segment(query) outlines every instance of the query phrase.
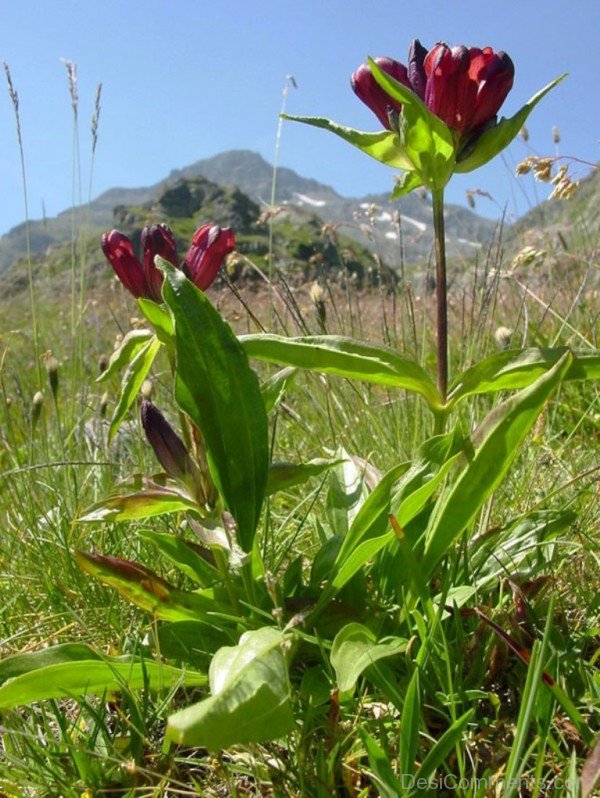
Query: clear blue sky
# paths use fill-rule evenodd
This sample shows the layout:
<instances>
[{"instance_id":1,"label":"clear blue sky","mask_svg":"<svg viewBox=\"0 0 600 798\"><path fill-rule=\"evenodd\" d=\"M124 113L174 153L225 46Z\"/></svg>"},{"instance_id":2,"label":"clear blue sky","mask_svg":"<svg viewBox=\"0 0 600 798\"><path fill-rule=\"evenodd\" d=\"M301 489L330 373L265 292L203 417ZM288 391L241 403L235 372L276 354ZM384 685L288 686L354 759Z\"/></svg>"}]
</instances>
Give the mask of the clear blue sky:
<instances>
[{"instance_id":1,"label":"clear blue sky","mask_svg":"<svg viewBox=\"0 0 600 798\"><path fill-rule=\"evenodd\" d=\"M403 61L413 36L431 47L437 40L506 49L516 64L516 83L502 110L509 114L556 75L568 70L571 76L542 102L529 121L530 144L538 153L551 154L554 150L551 133L554 123L561 129L561 151L592 161L598 160L600 55L600 4L595 0L512 0L502 3L444 0L358 2L354 0L220 0L150 0L56 1L4 0L0 38L0 58L8 61L20 99L31 215L39 219L43 201L49 216L69 206L73 196L73 154L70 103L62 57L78 63L82 175L87 197L91 139L89 129L96 83L104 83L93 196L114 185L129 187L153 184L173 169L230 148L251 148L271 161L285 75L294 75L299 88L290 93L287 109L290 113L324 115L357 128L377 130L377 119L352 95L348 77L367 55L389 55ZM343 194L354 196L391 189L391 172L326 132L287 122L282 133L280 164L331 185ZM449 199L464 203L465 188L481 187L512 213L528 208L522 189L534 200L530 183L516 185L510 176L512 165L528 152L520 141L511 147L505 164L499 159L479 172L453 180ZM23 219L22 192L12 107L4 89L0 95L0 233ZM498 213L495 205L480 199L477 210L492 216Z\"/></svg>"}]
</instances>

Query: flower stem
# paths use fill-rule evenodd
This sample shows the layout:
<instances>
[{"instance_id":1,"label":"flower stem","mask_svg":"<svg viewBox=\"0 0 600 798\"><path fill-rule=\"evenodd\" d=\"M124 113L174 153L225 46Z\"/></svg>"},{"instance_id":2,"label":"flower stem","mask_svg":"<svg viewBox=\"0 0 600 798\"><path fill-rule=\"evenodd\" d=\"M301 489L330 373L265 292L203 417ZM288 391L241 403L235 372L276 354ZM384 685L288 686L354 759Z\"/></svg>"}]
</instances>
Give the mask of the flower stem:
<instances>
[{"instance_id":1,"label":"flower stem","mask_svg":"<svg viewBox=\"0 0 600 798\"><path fill-rule=\"evenodd\" d=\"M448 380L448 331L447 298L446 254L444 220L444 189L436 189L432 193L435 245L436 273L436 302L437 324L437 374L438 388L444 403L446 401Z\"/></svg>"}]
</instances>

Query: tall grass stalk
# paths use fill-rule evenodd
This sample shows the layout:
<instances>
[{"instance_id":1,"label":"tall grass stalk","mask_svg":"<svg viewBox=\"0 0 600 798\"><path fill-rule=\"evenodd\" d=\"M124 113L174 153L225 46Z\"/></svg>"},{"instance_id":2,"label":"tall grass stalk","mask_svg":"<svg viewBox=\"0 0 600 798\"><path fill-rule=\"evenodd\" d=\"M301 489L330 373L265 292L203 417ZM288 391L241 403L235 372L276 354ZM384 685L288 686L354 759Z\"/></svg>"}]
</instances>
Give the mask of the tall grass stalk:
<instances>
[{"instance_id":1,"label":"tall grass stalk","mask_svg":"<svg viewBox=\"0 0 600 798\"><path fill-rule=\"evenodd\" d=\"M8 63L4 60L3 65L6 77L8 91L12 102L15 115L17 138L18 142L22 182L25 222L26 258L28 277L29 298L32 322L35 361L38 389L43 390L43 375L41 363L41 356L39 338L39 330L36 307L30 246L29 223L29 209L25 160L20 115L18 94L14 87L10 70Z\"/></svg>"}]
</instances>

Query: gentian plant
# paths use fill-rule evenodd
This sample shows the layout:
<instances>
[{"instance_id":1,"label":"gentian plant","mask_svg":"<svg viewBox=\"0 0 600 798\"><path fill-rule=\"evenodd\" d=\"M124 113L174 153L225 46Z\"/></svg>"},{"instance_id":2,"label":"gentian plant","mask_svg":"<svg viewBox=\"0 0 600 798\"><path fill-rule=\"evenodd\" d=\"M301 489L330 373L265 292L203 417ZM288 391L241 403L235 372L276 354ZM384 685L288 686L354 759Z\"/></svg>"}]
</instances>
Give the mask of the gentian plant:
<instances>
[{"instance_id":1,"label":"gentian plant","mask_svg":"<svg viewBox=\"0 0 600 798\"><path fill-rule=\"evenodd\" d=\"M410 46L407 66L389 57L370 59L352 75L351 84L355 93L375 114L386 130L378 133L368 133L347 128L324 118L302 117L285 117L330 130L380 162L405 172L392 193L395 199L423 185L431 192L436 248L436 283L438 366L438 387L442 400L446 400L448 381L448 337L446 260L444 222L444 189L454 173L469 172L485 164L507 147L516 136L537 103L566 76L560 76L538 92L513 117L497 119L497 114L513 85L514 65L506 53L494 49L437 44L428 52L416 38Z\"/></svg>"},{"instance_id":2,"label":"gentian plant","mask_svg":"<svg viewBox=\"0 0 600 798\"><path fill-rule=\"evenodd\" d=\"M341 702L376 690L393 710L395 759L408 781L398 779L378 742L363 729L359 737L382 795L410 795L421 778L427 782L466 735L479 693L454 690L447 628L474 619L502 639L536 676L528 690L548 689L586 745L593 740L586 720L562 687L552 663L548 625L541 644L528 645L469 602L489 599L508 570L517 578L535 579L546 563L540 550L572 522L570 514L537 514L507 520L491 534L474 535L475 520L509 471L521 445L563 381L599 378L599 352L552 348L508 349L476 363L447 384L447 337L443 194L451 175L485 164L512 140L535 105L561 78L542 90L513 117L498 120L496 115L513 83L513 62L502 52L437 44L429 53L415 40L406 67L390 59L370 60L351 77L354 91L374 112L385 130L365 134L316 117L300 120L329 129L371 156L405 172L394 197L424 184L432 193L436 235L438 319L438 382L418 363L388 347L332 335L289 337L269 334L235 335L204 293L234 241L231 231L201 226L180 268L171 232L164 226L149 227L142 236L143 264L135 257L131 243L115 230L104 237L103 250L149 324L127 335L100 379L109 381L123 371L120 394L109 432L114 435L133 404L159 350L165 349L171 365L178 419L171 422L153 403L141 402L141 426L161 468L157 474L132 476L78 516L81 523L111 523L171 515L171 531L137 530L189 584L183 590L141 564L90 552L76 553L82 568L149 613L153 620L145 651L126 658L104 657L84 647L60 647L43 656L5 660L0 706L60 695L117 689L119 678L157 688L175 680L209 688L211 694L172 715L166 732L169 740L214 750L296 734L306 741L316 729L335 728ZM344 453L304 463L277 462L272 454L268 420L299 369L417 393L432 413L433 436L422 442L411 460L398 462L383 475ZM264 522L267 499L316 475L330 482L318 546L313 556L280 556ZM510 391L473 429L463 430L454 410L471 397ZM426 729L423 683L453 698L437 707L445 729L433 743ZM284 367L262 383L250 365L252 359ZM319 766L326 770L340 743L326 742ZM62 682L47 679L51 668L61 668ZM519 767L510 759L507 777Z\"/></svg>"}]
</instances>

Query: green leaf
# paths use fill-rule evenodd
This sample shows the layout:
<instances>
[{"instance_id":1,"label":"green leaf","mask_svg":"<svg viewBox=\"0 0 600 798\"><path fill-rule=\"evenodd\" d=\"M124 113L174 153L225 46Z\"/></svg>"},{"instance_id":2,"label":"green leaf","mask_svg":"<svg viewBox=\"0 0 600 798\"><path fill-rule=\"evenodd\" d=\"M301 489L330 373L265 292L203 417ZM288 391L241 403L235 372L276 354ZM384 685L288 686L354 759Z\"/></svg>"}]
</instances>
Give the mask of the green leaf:
<instances>
[{"instance_id":1,"label":"green leaf","mask_svg":"<svg viewBox=\"0 0 600 798\"><path fill-rule=\"evenodd\" d=\"M336 451L337 463L334 468L329 474L329 483L325 509L333 534L342 537L346 535L353 521L366 497L366 490L363 480L363 471L359 469L348 453L341 447Z\"/></svg>"},{"instance_id":2,"label":"green leaf","mask_svg":"<svg viewBox=\"0 0 600 798\"><path fill-rule=\"evenodd\" d=\"M402 785L394 773L391 763L391 756L386 753L375 740L366 730L359 725L357 730L367 753L370 768L372 772L371 777L374 782L380 798L397 798L405 793Z\"/></svg>"},{"instance_id":3,"label":"green leaf","mask_svg":"<svg viewBox=\"0 0 600 798\"><path fill-rule=\"evenodd\" d=\"M358 679L365 669L380 659L396 656L406 650L407 641L400 638L391 638L386 641L378 642L372 631L360 623L348 623L338 632L333 641L330 657L331 664L336 674L338 688L342 692L353 690Z\"/></svg>"},{"instance_id":4,"label":"green leaf","mask_svg":"<svg viewBox=\"0 0 600 798\"><path fill-rule=\"evenodd\" d=\"M394 487L399 479L410 467L410 463L406 462L395 466L383 475L380 481L366 499L357 514L344 540L337 559L337 567L341 565L358 545L372 537L378 537L389 528L388 516L391 510L391 502Z\"/></svg>"},{"instance_id":5,"label":"green leaf","mask_svg":"<svg viewBox=\"0 0 600 798\"><path fill-rule=\"evenodd\" d=\"M400 772L404 774L413 774L414 766L418 744L419 729L421 714L420 679L419 670L415 669L408 686L403 707L400 728L399 754L400 762Z\"/></svg>"},{"instance_id":6,"label":"green leaf","mask_svg":"<svg viewBox=\"0 0 600 798\"><path fill-rule=\"evenodd\" d=\"M469 524L487 499L500 483L506 474L528 432L533 427L547 400L560 383L571 366L572 356L567 351L553 368L532 384L493 409L474 433L472 441L473 451L470 461L457 479L438 500L427 535L423 565L423 569L427 577L431 575L435 567L457 537Z\"/></svg>"},{"instance_id":7,"label":"green leaf","mask_svg":"<svg viewBox=\"0 0 600 798\"><path fill-rule=\"evenodd\" d=\"M453 406L462 399L470 395L522 388L529 385L555 365L568 350L565 346L557 348L530 348L522 350L510 350L492 355L486 358L456 377L449 389L448 406ZM573 358L572 363L563 380L600 379L600 354L597 350L583 351L572 352Z\"/></svg>"},{"instance_id":8,"label":"green leaf","mask_svg":"<svg viewBox=\"0 0 600 798\"><path fill-rule=\"evenodd\" d=\"M261 391L265 405L266 412L269 413L278 406L286 391L293 381L297 372L296 368L286 367L270 377L261 385Z\"/></svg>"},{"instance_id":9,"label":"green leaf","mask_svg":"<svg viewBox=\"0 0 600 798\"><path fill-rule=\"evenodd\" d=\"M139 531L139 535L150 542L182 572L202 587L209 587L216 582L222 580L220 573L206 558L210 558L210 551L170 533L162 533L147 529Z\"/></svg>"},{"instance_id":10,"label":"green leaf","mask_svg":"<svg viewBox=\"0 0 600 798\"><path fill-rule=\"evenodd\" d=\"M415 776L415 780L424 779L430 779L460 741L468 725L474 714L474 710L469 710L455 721L444 733L435 744L424 759Z\"/></svg>"},{"instance_id":11,"label":"green leaf","mask_svg":"<svg viewBox=\"0 0 600 798\"><path fill-rule=\"evenodd\" d=\"M180 744L207 748L212 751L238 744L267 741L279 738L293 730L294 722L291 706L286 657L284 650L287 644L282 633L273 627L265 627L242 635L237 646L221 648L213 658L209 672L209 680L212 695L200 702L176 713L169 718L166 737Z\"/></svg>"},{"instance_id":12,"label":"green leaf","mask_svg":"<svg viewBox=\"0 0 600 798\"><path fill-rule=\"evenodd\" d=\"M222 620L209 622L195 621L183 621L161 624L153 628L149 634L149 642L160 657L179 662L204 670L209 668L211 660L217 650L236 639L240 631L235 631L231 628L227 629Z\"/></svg>"},{"instance_id":13,"label":"green leaf","mask_svg":"<svg viewBox=\"0 0 600 798\"><path fill-rule=\"evenodd\" d=\"M138 306L145 317L152 325L159 340L163 343L169 345L173 343L174 329L172 318L169 313L164 307L149 299L140 297L137 301Z\"/></svg>"},{"instance_id":14,"label":"green leaf","mask_svg":"<svg viewBox=\"0 0 600 798\"><path fill-rule=\"evenodd\" d=\"M75 556L80 567L103 583L117 590L120 595L161 620L177 621L203 619L208 613L218 611L219 607L210 594L177 590L154 572L140 564L114 557L77 551Z\"/></svg>"},{"instance_id":15,"label":"green leaf","mask_svg":"<svg viewBox=\"0 0 600 798\"><path fill-rule=\"evenodd\" d=\"M239 341L249 357L352 379L357 379L416 392L424 396L433 410L442 408L441 397L432 379L417 363L387 347L371 345L341 336L311 336L291 338L269 334L241 335Z\"/></svg>"},{"instance_id":16,"label":"green leaf","mask_svg":"<svg viewBox=\"0 0 600 798\"><path fill-rule=\"evenodd\" d=\"M177 356L176 396L178 403L200 429L206 444L211 474L227 506L237 523L239 542L245 552L251 551L266 489L269 461L268 420L257 377L249 366L246 354L232 331L204 294L167 261L159 260L165 274L163 295L174 316Z\"/></svg>"},{"instance_id":17,"label":"green leaf","mask_svg":"<svg viewBox=\"0 0 600 798\"><path fill-rule=\"evenodd\" d=\"M134 689L149 687L157 690L171 687L179 682L189 685L204 685L207 681L206 675L188 670L184 671L153 660L128 656L120 657L102 655L85 644L64 644L33 653L19 654L5 658L0 664L0 708L17 706L41 700L80 695L101 694L107 691L120 691L125 686Z\"/></svg>"},{"instance_id":18,"label":"green leaf","mask_svg":"<svg viewBox=\"0 0 600 798\"><path fill-rule=\"evenodd\" d=\"M109 426L109 441L113 438L129 409L135 400L161 346L160 341L153 335L137 352L131 361L123 378L120 396Z\"/></svg>"},{"instance_id":19,"label":"green leaf","mask_svg":"<svg viewBox=\"0 0 600 798\"><path fill-rule=\"evenodd\" d=\"M451 131L441 119L432 113L421 99L413 92L379 68L375 61L369 57L368 62L374 78L389 96L402 104L400 146L424 183L435 189L441 189L445 186L452 174L454 166L455 145Z\"/></svg>"},{"instance_id":20,"label":"green leaf","mask_svg":"<svg viewBox=\"0 0 600 798\"><path fill-rule=\"evenodd\" d=\"M305 463L298 464L283 462L275 462L271 464L269 474L266 491L268 497L278 491L285 490L296 485L303 484L312 477L321 474L325 471L339 464L339 460L317 458Z\"/></svg>"},{"instance_id":21,"label":"green leaf","mask_svg":"<svg viewBox=\"0 0 600 798\"><path fill-rule=\"evenodd\" d=\"M512 745L506 768L506 782L507 786L504 792L506 798L512 798L516 793L522 773L528 758L522 756L528 741L530 728L536 704L538 704L537 695L542 686L542 678L554 613L555 597L553 596L550 601L543 638L541 643L538 639L534 641L530 657L525 684L521 696L521 703Z\"/></svg>"},{"instance_id":22,"label":"green leaf","mask_svg":"<svg viewBox=\"0 0 600 798\"><path fill-rule=\"evenodd\" d=\"M544 96L567 76L566 73L557 78L538 92L511 118L503 118L495 125L480 135L476 140L473 149L469 151L466 157L460 158L454 169L455 172L470 172L485 164L506 148L517 135L531 112Z\"/></svg>"},{"instance_id":23,"label":"green leaf","mask_svg":"<svg viewBox=\"0 0 600 798\"><path fill-rule=\"evenodd\" d=\"M296 121L316 127L325 129L335 134L373 158L391 167L410 171L414 168L412 163L403 152L398 134L386 130L374 133L359 131L336 123L326 118L293 116L282 114L281 118L291 121Z\"/></svg>"},{"instance_id":24,"label":"green leaf","mask_svg":"<svg viewBox=\"0 0 600 798\"><path fill-rule=\"evenodd\" d=\"M395 186L391 194L391 199L397 199L409 193L415 189L423 185L423 178L415 171L405 171L401 177L396 180Z\"/></svg>"},{"instance_id":25,"label":"green leaf","mask_svg":"<svg viewBox=\"0 0 600 798\"><path fill-rule=\"evenodd\" d=\"M132 494L111 496L96 503L85 510L77 520L83 522L139 520L164 514L198 509L197 505L193 500L177 490L156 487L146 489L140 492Z\"/></svg>"},{"instance_id":26,"label":"green leaf","mask_svg":"<svg viewBox=\"0 0 600 798\"><path fill-rule=\"evenodd\" d=\"M112 354L109 360L107 368L96 380L96 382L103 382L121 371L125 366L129 365L140 350L153 336L152 332L148 330L131 330L123 339L120 345Z\"/></svg>"}]
</instances>

